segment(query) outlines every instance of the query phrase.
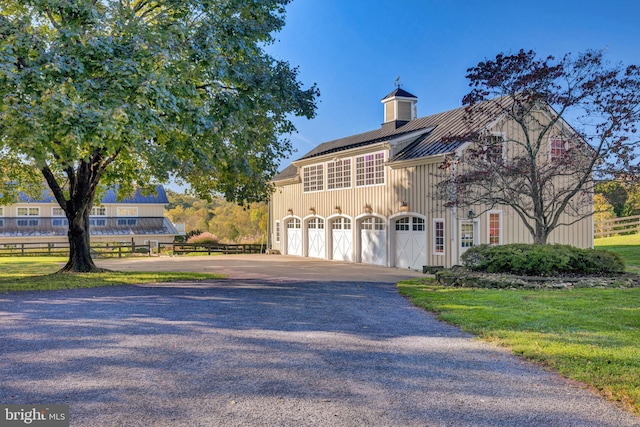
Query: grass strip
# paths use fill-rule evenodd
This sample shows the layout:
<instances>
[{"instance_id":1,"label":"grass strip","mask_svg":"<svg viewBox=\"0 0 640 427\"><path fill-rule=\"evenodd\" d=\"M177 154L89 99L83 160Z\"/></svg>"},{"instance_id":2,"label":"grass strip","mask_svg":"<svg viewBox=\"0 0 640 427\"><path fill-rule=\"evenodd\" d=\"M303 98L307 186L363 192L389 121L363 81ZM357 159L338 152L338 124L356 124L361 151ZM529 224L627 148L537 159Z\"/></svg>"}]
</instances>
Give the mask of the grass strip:
<instances>
[{"instance_id":1,"label":"grass strip","mask_svg":"<svg viewBox=\"0 0 640 427\"><path fill-rule=\"evenodd\" d=\"M619 403L629 411L640 415L640 289L592 289L548 290L544 291L453 288L438 286L432 279L418 279L397 283L399 292L410 299L413 304L435 313L441 319L495 344L509 348L516 354L553 369L566 377L588 384L611 400Z\"/></svg>"},{"instance_id":2,"label":"grass strip","mask_svg":"<svg viewBox=\"0 0 640 427\"><path fill-rule=\"evenodd\" d=\"M8 258L0 258L0 292L50 290L85 288L131 284L158 283L162 282L207 280L224 278L225 275L204 273L182 272L117 272L61 274L55 274L68 259L65 257L12 257Z\"/></svg>"}]
</instances>

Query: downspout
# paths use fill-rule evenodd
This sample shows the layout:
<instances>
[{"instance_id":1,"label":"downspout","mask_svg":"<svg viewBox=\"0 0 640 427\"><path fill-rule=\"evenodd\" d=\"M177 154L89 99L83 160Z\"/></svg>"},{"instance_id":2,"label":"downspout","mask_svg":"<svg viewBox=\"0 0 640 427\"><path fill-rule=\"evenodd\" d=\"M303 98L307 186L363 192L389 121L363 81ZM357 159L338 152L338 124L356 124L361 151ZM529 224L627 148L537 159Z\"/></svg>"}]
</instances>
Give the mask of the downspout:
<instances>
[{"instance_id":1,"label":"downspout","mask_svg":"<svg viewBox=\"0 0 640 427\"><path fill-rule=\"evenodd\" d=\"M269 250L273 249L272 246L272 197L270 197L268 203L268 220L267 241L267 250Z\"/></svg>"}]
</instances>

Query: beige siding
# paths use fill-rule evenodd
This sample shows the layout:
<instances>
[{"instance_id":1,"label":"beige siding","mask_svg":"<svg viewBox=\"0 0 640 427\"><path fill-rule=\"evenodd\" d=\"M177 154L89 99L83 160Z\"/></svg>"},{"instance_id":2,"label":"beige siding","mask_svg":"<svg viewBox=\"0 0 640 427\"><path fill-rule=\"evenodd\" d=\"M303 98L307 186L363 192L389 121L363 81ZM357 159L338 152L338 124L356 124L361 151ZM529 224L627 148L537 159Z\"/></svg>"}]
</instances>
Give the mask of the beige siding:
<instances>
[{"instance_id":1,"label":"beige siding","mask_svg":"<svg viewBox=\"0 0 640 427\"><path fill-rule=\"evenodd\" d=\"M325 164L325 191L303 193L301 183L277 186L272 198L272 229L275 233L274 221L280 221L280 242L276 242L272 233L272 248L284 250L286 227L286 222L291 216L287 210L292 209L293 216L303 220L311 218L310 208L314 209L315 215L325 219L336 214L336 207L340 208L342 214L354 220L354 239L358 239L356 218L365 214L365 205L371 205L372 214L387 218L387 231L388 265L394 265L393 241L395 234L395 220L404 215L415 215L425 219L426 256L425 265L444 266L448 267L457 263L460 250L459 226L461 222L468 221L468 210L474 210L478 230L476 243L488 243L488 206L474 206L465 209L447 208L435 193L435 183L449 178L449 171L440 170L441 160L431 159L432 163L407 163L403 166L395 165L396 169L385 166L385 184L365 187L355 187L355 158L353 162L352 188L326 191L326 168ZM549 243L560 243L583 247L593 247L593 218L588 216L582 220L569 226L561 226L554 230L549 238ZM529 243L533 242L531 234L515 211L507 206L490 208L501 212L502 226L502 244L513 243ZM517 152L518 148L508 143L512 139L524 139L521 130L512 122L504 122L494 127L491 131L503 133L507 138L506 160ZM445 255L434 255L434 232L433 221L436 217L443 219L445 226ZM580 212L590 214L593 208L591 199L587 198L579 208ZM545 139L538 161L548 161L549 150ZM392 102L385 105L385 120L392 120ZM560 223L573 223L576 218L564 213ZM316 164L332 160L335 154L317 158ZM400 212L400 205L403 201L408 203L408 210L406 214ZM554 184L558 187L568 183L558 179ZM326 223L327 237L331 226ZM356 252L353 259L359 260ZM464 168L464 157L460 165ZM303 256L308 252L303 249Z\"/></svg>"}]
</instances>

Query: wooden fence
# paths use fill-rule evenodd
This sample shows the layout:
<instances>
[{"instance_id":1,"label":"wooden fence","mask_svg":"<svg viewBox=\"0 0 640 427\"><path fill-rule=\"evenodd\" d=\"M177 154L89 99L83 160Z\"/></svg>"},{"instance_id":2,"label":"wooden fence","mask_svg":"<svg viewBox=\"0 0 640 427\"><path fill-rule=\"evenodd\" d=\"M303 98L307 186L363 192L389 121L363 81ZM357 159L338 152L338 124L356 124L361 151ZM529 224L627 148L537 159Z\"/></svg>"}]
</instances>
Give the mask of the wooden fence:
<instances>
[{"instance_id":1,"label":"wooden fence","mask_svg":"<svg viewBox=\"0 0 640 427\"><path fill-rule=\"evenodd\" d=\"M212 253L233 254L257 254L265 252L265 245L259 244L236 244L204 243L174 243L169 247L172 247L173 254L177 255L187 253L206 253L210 256ZM167 247L167 244L161 244L161 247Z\"/></svg>"},{"instance_id":2,"label":"wooden fence","mask_svg":"<svg viewBox=\"0 0 640 427\"><path fill-rule=\"evenodd\" d=\"M620 218L617 218L594 222L594 238L607 237L618 235L623 235L634 234L640 232L640 215L632 216Z\"/></svg>"},{"instance_id":3,"label":"wooden fence","mask_svg":"<svg viewBox=\"0 0 640 427\"><path fill-rule=\"evenodd\" d=\"M148 256L157 255L167 249L178 255L190 253L206 253L210 255L214 253L233 254L257 254L265 252L265 245L257 244L204 244L182 243L159 243L151 242L143 244L136 244L131 242L92 244L91 248L92 256L99 257L119 257L136 255L141 256ZM69 242L40 242L38 243L0 243L0 256L69 256Z\"/></svg>"},{"instance_id":4,"label":"wooden fence","mask_svg":"<svg viewBox=\"0 0 640 427\"><path fill-rule=\"evenodd\" d=\"M4 243L0 244L0 256L68 256L69 252L69 242L40 242L38 243ZM91 250L92 256L99 257L117 257L121 258L124 256L139 255L150 256L157 252L156 245L151 243L141 244L136 244L132 242L96 244L91 245Z\"/></svg>"}]
</instances>

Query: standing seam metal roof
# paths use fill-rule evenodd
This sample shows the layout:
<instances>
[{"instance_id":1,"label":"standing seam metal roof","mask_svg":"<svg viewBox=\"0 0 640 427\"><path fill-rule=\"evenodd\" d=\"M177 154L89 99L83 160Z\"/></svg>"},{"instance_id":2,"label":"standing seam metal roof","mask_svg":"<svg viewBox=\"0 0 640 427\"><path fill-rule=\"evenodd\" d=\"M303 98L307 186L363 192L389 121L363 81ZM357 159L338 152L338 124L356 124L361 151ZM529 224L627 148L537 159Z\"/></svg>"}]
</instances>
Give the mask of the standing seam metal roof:
<instances>
[{"instance_id":1,"label":"standing seam metal roof","mask_svg":"<svg viewBox=\"0 0 640 427\"><path fill-rule=\"evenodd\" d=\"M385 131L381 128L375 130L322 143L299 159L302 160L364 146L384 141L391 141L403 135L413 132L432 129L426 136L422 135L396 155L389 162L409 160L449 153L454 151L467 141L462 140L443 143L443 139L464 135L472 130L480 130L497 117L498 108L488 103L482 103L478 113L475 118L473 129L469 125L464 119L468 107L462 107L444 112L412 120L395 130ZM290 165L274 177L273 182L297 177L297 167Z\"/></svg>"}]
</instances>

